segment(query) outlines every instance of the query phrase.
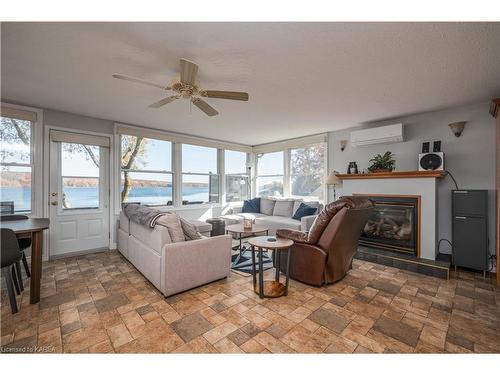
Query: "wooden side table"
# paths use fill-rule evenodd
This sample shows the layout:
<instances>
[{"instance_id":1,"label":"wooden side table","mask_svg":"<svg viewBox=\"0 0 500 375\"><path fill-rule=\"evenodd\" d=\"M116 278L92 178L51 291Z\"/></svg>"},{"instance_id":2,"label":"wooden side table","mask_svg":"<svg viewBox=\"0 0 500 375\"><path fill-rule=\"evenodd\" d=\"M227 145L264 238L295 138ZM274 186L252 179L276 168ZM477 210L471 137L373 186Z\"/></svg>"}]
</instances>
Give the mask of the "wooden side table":
<instances>
[{"instance_id":1,"label":"wooden side table","mask_svg":"<svg viewBox=\"0 0 500 375\"><path fill-rule=\"evenodd\" d=\"M269 236L259 236L248 240L252 250L252 258L253 280L254 292L258 294L260 298L275 298L288 295L289 279L289 273L291 253L292 240L286 239L276 238L276 241L268 241ZM274 263L276 270L274 282L271 280L265 281L263 274L263 250L274 250ZM287 251L286 278L285 284L280 282L280 251ZM257 278L255 254L257 247L259 254L259 281L257 286Z\"/></svg>"},{"instance_id":2,"label":"wooden side table","mask_svg":"<svg viewBox=\"0 0 500 375\"><path fill-rule=\"evenodd\" d=\"M233 247L233 250L239 250L239 254L233 262L232 267L237 269L243 256L247 249L243 244L243 236L247 237L252 236L259 233L268 235L269 231L269 227L254 224L251 228L248 229L244 228L243 224L235 224L225 227L226 234L233 234L233 233L237 235L239 240L239 246Z\"/></svg>"}]
</instances>

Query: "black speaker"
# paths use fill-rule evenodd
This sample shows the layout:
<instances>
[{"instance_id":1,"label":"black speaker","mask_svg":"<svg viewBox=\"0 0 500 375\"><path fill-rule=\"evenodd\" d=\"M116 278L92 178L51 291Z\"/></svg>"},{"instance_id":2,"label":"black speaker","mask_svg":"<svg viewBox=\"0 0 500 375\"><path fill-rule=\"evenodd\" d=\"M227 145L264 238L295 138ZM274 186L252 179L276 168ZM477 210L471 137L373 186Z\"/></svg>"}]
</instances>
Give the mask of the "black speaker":
<instances>
[{"instance_id":1,"label":"black speaker","mask_svg":"<svg viewBox=\"0 0 500 375\"><path fill-rule=\"evenodd\" d=\"M444 153L440 152L433 153L423 153L419 154L419 162L418 169L419 171L434 170L444 170Z\"/></svg>"},{"instance_id":2,"label":"black speaker","mask_svg":"<svg viewBox=\"0 0 500 375\"><path fill-rule=\"evenodd\" d=\"M423 142L422 145L422 151L420 152L424 153L428 153L430 150L430 142Z\"/></svg>"},{"instance_id":3,"label":"black speaker","mask_svg":"<svg viewBox=\"0 0 500 375\"><path fill-rule=\"evenodd\" d=\"M441 141L434 141L433 144L433 152L441 152Z\"/></svg>"}]
</instances>

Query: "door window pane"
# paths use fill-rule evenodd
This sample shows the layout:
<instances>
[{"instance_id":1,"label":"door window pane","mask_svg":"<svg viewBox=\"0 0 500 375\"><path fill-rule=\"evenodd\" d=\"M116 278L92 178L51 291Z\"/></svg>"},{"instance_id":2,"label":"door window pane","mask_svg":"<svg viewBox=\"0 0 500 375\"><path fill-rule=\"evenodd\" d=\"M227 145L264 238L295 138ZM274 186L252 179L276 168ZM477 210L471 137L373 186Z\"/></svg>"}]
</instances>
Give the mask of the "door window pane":
<instances>
[{"instance_id":1,"label":"door window pane","mask_svg":"<svg viewBox=\"0 0 500 375\"><path fill-rule=\"evenodd\" d=\"M100 161L100 150L99 146L88 145L73 143L61 143L61 159L62 195L61 200L63 209L97 208L100 206L99 191Z\"/></svg>"},{"instance_id":2,"label":"door window pane","mask_svg":"<svg viewBox=\"0 0 500 375\"><path fill-rule=\"evenodd\" d=\"M31 136L31 121L21 120L5 117L1 117L0 138L0 161L3 163L7 163L30 164Z\"/></svg>"},{"instance_id":3,"label":"door window pane","mask_svg":"<svg viewBox=\"0 0 500 375\"><path fill-rule=\"evenodd\" d=\"M257 196L283 196L283 176L272 176L268 177L257 177Z\"/></svg>"},{"instance_id":4,"label":"door window pane","mask_svg":"<svg viewBox=\"0 0 500 375\"><path fill-rule=\"evenodd\" d=\"M324 166L325 154L325 144L316 144L303 148L291 150L291 158L290 162L291 170L291 192L293 196L308 197L323 200L324 196L324 176L325 170Z\"/></svg>"},{"instance_id":5,"label":"door window pane","mask_svg":"<svg viewBox=\"0 0 500 375\"><path fill-rule=\"evenodd\" d=\"M62 205L64 209L91 208L99 208L99 178L91 177L63 177L62 180L63 198Z\"/></svg>"},{"instance_id":6,"label":"door window pane","mask_svg":"<svg viewBox=\"0 0 500 375\"><path fill-rule=\"evenodd\" d=\"M198 175L182 174L182 196L183 204L217 203L219 200L219 175Z\"/></svg>"},{"instance_id":7,"label":"door window pane","mask_svg":"<svg viewBox=\"0 0 500 375\"><path fill-rule=\"evenodd\" d=\"M121 180L122 184L121 188L122 202L131 202L150 205L172 205L172 173L155 173L133 172L122 171L122 176ZM127 183L127 188L125 192L124 188L125 183Z\"/></svg>"},{"instance_id":8,"label":"door window pane","mask_svg":"<svg viewBox=\"0 0 500 375\"><path fill-rule=\"evenodd\" d=\"M31 212L31 167L1 166L0 175L0 201L5 202L13 202L15 212Z\"/></svg>"}]
</instances>

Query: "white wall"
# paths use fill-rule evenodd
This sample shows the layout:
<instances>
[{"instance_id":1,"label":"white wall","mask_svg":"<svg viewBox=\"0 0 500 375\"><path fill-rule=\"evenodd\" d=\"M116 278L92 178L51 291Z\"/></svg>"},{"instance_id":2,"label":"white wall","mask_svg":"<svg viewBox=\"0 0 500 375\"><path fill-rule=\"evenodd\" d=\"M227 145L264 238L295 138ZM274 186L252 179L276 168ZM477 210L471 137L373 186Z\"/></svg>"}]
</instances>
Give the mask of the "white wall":
<instances>
[{"instance_id":1,"label":"white wall","mask_svg":"<svg viewBox=\"0 0 500 375\"><path fill-rule=\"evenodd\" d=\"M369 160L376 154L391 150L395 155L397 171L414 170L418 168L418 155L421 150L422 141L442 140L442 150L445 154L445 166L454 176L460 188L465 189L489 189L489 233L490 253L495 253L495 178L496 174L495 141L495 121L492 116L488 114L489 102L450 109L402 117L363 125L357 129L385 125L401 122L405 125L406 142L358 147L352 147L349 141L345 151L341 152L339 143L341 139L348 139L353 128L329 133L329 168L346 174L348 162L356 161L360 170L366 169L369 165ZM451 239L451 190L455 188L450 178L447 177L438 181L438 239L444 238ZM456 121L467 121L464 132L460 138L456 138L446 124ZM450 252L449 246L442 242L441 252ZM333 190L329 189L329 199L333 201ZM343 192L338 189L337 196Z\"/></svg>"}]
</instances>

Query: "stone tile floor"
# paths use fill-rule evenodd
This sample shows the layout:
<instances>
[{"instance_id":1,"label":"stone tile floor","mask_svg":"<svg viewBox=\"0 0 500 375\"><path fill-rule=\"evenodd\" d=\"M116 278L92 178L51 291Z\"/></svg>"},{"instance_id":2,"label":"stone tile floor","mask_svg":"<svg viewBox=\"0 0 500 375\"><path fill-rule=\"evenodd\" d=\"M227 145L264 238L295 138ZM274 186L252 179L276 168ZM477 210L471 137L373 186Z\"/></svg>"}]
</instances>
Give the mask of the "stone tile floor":
<instances>
[{"instance_id":1,"label":"stone tile floor","mask_svg":"<svg viewBox=\"0 0 500 375\"><path fill-rule=\"evenodd\" d=\"M30 305L27 289L18 299L21 308L18 314L11 315L6 290L2 288L1 311L1 352L8 352L22 348L49 352L130 353L168 352L177 353L367 353L438 353L500 352L500 290L479 275L463 272L447 281L358 260L354 260L353 269L342 281L321 289L291 281L289 297L260 300L252 291L251 278L232 273L231 277L166 299L153 287L116 251L100 253L47 262L43 265L42 298L39 304Z\"/></svg>"}]
</instances>

